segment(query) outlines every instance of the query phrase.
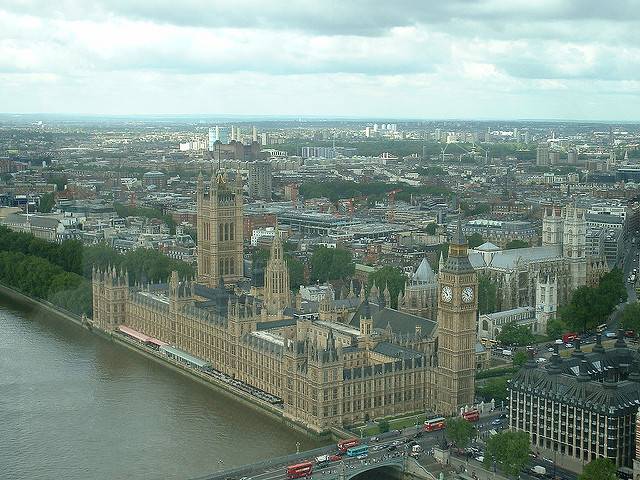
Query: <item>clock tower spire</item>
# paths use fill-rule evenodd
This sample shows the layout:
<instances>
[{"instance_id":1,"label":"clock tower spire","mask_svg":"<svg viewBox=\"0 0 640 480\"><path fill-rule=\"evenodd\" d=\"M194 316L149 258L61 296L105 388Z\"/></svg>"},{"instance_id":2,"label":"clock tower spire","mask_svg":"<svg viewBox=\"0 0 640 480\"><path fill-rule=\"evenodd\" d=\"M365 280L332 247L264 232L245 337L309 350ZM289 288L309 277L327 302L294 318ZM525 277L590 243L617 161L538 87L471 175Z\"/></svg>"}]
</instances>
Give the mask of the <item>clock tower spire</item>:
<instances>
[{"instance_id":1,"label":"clock tower spire","mask_svg":"<svg viewBox=\"0 0 640 480\"><path fill-rule=\"evenodd\" d=\"M474 399L476 327L478 305L477 300L478 284L477 275L468 258L468 245L459 220L458 220L455 233L450 243L448 257L441 269L438 277L439 283L438 308L437 320L438 324L438 412L447 415L457 414L459 407L472 404Z\"/></svg>"}]
</instances>

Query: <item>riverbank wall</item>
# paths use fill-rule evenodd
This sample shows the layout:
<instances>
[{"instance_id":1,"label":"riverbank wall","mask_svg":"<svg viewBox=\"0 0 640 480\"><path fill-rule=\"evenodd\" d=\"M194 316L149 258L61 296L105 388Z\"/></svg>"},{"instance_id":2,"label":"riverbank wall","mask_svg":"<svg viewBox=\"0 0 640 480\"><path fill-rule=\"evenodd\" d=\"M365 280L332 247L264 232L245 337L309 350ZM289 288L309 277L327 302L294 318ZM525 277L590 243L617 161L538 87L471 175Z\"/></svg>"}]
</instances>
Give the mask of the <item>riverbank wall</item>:
<instances>
[{"instance_id":1,"label":"riverbank wall","mask_svg":"<svg viewBox=\"0 0 640 480\"><path fill-rule=\"evenodd\" d=\"M271 417L281 422L287 426L312 438L321 440L332 441L344 438L347 432L337 429L319 434L306 428L305 426L292 421L284 417L282 408L264 401L229 385L224 382L169 358L152 349L135 342L117 333L104 330L93 325L91 321L71 312L66 311L47 301L30 297L10 287L0 284L0 293L16 302L41 309L105 339L139 354L161 365L189 378L230 398Z\"/></svg>"}]
</instances>

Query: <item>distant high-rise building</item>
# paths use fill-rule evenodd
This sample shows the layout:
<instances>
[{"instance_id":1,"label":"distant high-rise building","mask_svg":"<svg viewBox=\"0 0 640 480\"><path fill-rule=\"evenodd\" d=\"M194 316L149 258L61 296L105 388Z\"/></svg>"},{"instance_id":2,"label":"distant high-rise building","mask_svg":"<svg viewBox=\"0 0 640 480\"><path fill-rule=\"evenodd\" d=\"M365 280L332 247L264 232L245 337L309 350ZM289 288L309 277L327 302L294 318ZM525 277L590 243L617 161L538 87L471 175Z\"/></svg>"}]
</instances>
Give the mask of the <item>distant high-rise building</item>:
<instances>
[{"instance_id":1,"label":"distant high-rise building","mask_svg":"<svg viewBox=\"0 0 640 480\"><path fill-rule=\"evenodd\" d=\"M376 122L373 126L373 130L374 132L378 132L379 127L377 123Z\"/></svg>"},{"instance_id":2,"label":"distant high-rise building","mask_svg":"<svg viewBox=\"0 0 640 480\"><path fill-rule=\"evenodd\" d=\"M560 152L556 151L550 151L548 154L549 164L552 165L558 165L560 162Z\"/></svg>"},{"instance_id":3,"label":"distant high-rise building","mask_svg":"<svg viewBox=\"0 0 640 480\"><path fill-rule=\"evenodd\" d=\"M530 133L529 131L525 131L524 136L524 143L526 144L530 143Z\"/></svg>"},{"instance_id":4,"label":"distant high-rise building","mask_svg":"<svg viewBox=\"0 0 640 480\"><path fill-rule=\"evenodd\" d=\"M270 162L260 161L250 163L249 168L249 177L248 181L249 185L249 194L250 198L255 199L271 200L272 190L272 167Z\"/></svg>"},{"instance_id":5,"label":"distant high-rise building","mask_svg":"<svg viewBox=\"0 0 640 480\"><path fill-rule=\"evenodd\" d=\"M266 133L261 133L260 136L260 141L261 145L268 145L268 134Z\"/></svg>"},{"instance_id":6,"label":"distant high-rise building","mask_svg":"<svg viewBox=\"0 0 640 480\"><path fill-rule=\"evenodd\" d=\"M548 145L544 144L540 144L537 149L536 164L538 166L547 166L549 163L549 150Z\"/></svg>"},{"instance_id":7,"label":"distant high-rise building","mask_svg":"<svg viewBox=\"0 0 640 480\"><path fill-rule=\"evenodd\" d=\"M257 129L254 125L252 128L252 141L257 142L258 140L257 133Z\"/></svg>"},{"instance_id":8,"label":"distant high-rise building","mask_svg":"<svg viewBox=\"0 0 640 480\"><path fill-rule=\"evenodd\" d=\"M336 157L336 149L333 147L301 147L301 156L304 158L321 158L332 159Z\"/></svg>"},{"instance_id":9,"label":"distant high-rise building","mask_svg":"<svg viewBox=\"0 0 640 480\"><path fill-rule=\"evenodd\" d=\"M209 128L209 151L213 151L213 146L216 141L219 141L224 144L228 144L230 140L230 135L231 131L229 126L217 126Z\"/></svg>"},{"instance_id":10,"label":"distant high-rise building","mask_svg":"<svg viewBox=\"0 0 640 480\"><path fill-rule=\"evenodd\" d=\"M570 165L576 165L577 163L577 151L574 149L569 149L567 153L567 163Z\"/></svg>"}]
</instances>

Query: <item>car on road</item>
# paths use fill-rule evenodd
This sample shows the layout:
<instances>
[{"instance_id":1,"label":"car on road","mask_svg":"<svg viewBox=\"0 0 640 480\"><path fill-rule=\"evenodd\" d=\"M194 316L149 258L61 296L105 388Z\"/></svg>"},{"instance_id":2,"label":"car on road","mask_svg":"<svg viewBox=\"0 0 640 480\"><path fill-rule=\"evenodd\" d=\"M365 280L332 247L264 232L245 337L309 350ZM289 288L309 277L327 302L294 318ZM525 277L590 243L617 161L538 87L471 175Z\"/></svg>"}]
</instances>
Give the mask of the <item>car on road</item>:
<instances>
[{"instance_id":1,"label":"car on road","mask_svg":"<svg viewBox=\"0 0 640 480\"><path fill-rule=\"evenodd\" d=\"M374 437L371 437L370 441L372 442L376 442L380 441L380 437L376 436L372 436Z\"/></svg>"},{"instance_id":2,"label":"car on road","mask_svg":"<svg viewBox=\"0 0 640 480\"><path fill-rule=\"evenodd\" d=\"M566 343L565 346L567 348L573 348L574 345L571 343Z\"/></svg>"},{"instance_id":3,"label":"car on road","mask_svg":"<svg viewBox=\"0 0 640 480\"><path fill-rule=\"evenodd\" d=\"M475 457L475 460L481 463L484 462L484 456L482 455L478 455L480 456Z\"/></svg>"},{"instance_id":4,"label":"car on road","mask_svg":"<svg viewBox=\"0 0 640 480\"><path fill-rule=\"evenodd\" d=\"M368 454L361 454L356 457L356 459L361 460L362 460L368 457Z\"/></svg>"},{"instance_id":5,"label":"car on road","mask_svg":"<svg viewBox=\"0 0 640 480\"><path fill-rule=\"evenodd\" d=\"M498 418L496 419L494 419L491 423L492 426L498 426L502 424L502 420Z\"/></svg>"},{"instance_id":6,"label":"car on road","mask_svg":"<svg viewBox=\"0 0 640 480\"><path fill-rule=\"evenodd\" d=\"M549 347L548 350L549 352L553 352L555 351L554 347Z\"/></svg>"},{"instance_id":7,"label":"car on road","mask_svg":"<svg viewBox=\"0 0 640 480\"><path fill-rule=\"evenodd\" d=\"M506 419L508 418L508 414L507 413L504 413L500 414L498 418L501 419Z\"/></svg>"},{"instance_id":8,"label":"car on road","mask_svg":"<svg viewBox=\"0 0 640 480\"><path fill-rule=\"evenodd\" d=\"M341 461L342 459L342 457L338 455L330 455L329 457L329 461L332 462Z\"/></svg>"},{"instance_id":9,"label":"car on road","mask_svg":"<svg viewBox=\"0 0 640 480\"><path fill-rule=\"evenodd\" d=\"M393 451L397 449L397 446L395 445L391 445L386 449L389 451Z\"/></svg>"},{"instance_id":10,"label":"car on road","mask_svg":"<svg viewBox=\"0 0 640 480\"><path fill-rule=\"evenodd\" d=\"M553 463L554 462L550 459L545 457L542 457L542 461L549 463Z\"/></svg>"},{"instance_id":11,"label":"car on road","mask_svg":"<svg viewBox=\"0 0 640 480\"><path fill-rule=\"evenodd\" d=\"M605 334L604 334L606 338L614 338L616 337L616 333L614 332L605 332Z\"/></svg>"}]
</instances>

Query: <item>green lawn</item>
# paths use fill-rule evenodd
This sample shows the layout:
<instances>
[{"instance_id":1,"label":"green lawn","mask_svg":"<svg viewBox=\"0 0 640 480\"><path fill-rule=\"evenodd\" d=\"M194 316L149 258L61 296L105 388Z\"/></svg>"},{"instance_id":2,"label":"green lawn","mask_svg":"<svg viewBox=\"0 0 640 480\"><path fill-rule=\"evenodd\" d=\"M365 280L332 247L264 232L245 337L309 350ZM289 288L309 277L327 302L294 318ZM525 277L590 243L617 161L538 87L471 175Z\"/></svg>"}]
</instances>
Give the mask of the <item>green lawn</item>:
<instances>
[{"instance_id":1,"label":"green lawn","mask_svg":"<svg viewBox=\"0 0 640 480\"><path fill-rule=\"evenodd\" d=\"M419 425L423 424L427 417L425 413L420 413L409 416L405 416L393 418L387 418L389 424L390 430L402 429L413 426L417 423ZM367 426L362 429L362 434L365 436L375 435L380 433L378 425L373 425ZM353 427L351 430L360 436L360 427Z\"/></svg>"}]
</instances>

